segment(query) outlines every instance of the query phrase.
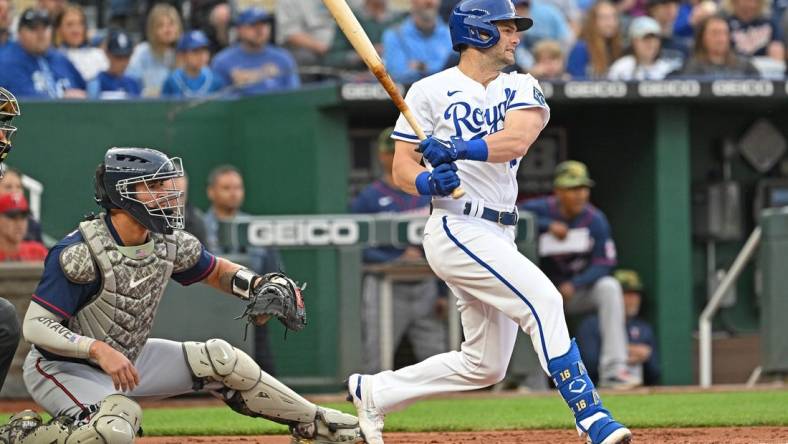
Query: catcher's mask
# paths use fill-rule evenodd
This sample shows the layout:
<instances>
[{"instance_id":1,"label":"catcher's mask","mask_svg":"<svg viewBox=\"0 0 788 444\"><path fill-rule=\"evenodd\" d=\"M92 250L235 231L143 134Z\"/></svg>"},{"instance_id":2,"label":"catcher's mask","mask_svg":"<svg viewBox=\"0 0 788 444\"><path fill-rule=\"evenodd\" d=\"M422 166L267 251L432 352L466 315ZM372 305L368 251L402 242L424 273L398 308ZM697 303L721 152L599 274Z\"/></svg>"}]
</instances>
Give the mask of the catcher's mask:
<instances>
[{"instance_id":1,"label":"catcher's mask","mask_svg":"<svg viewBox=\"0 0 788 444\"><path fill-rule=\"evenodd\" d=\"M157 150L145 148L111 148L106 154L103 161L97 168L95 182L96 193L95 198L97 203L107 209L121 209L127 211L140 223L152 232L170 234L175 229L184 229L184 190L179 188L176 179L184 176L181 158L177 157L170 158Z\"/></svg>"},{"instance_id":2,"label":"catcher's mask","mask_svg":"<svg viewBox=\"0 0 788 444\"><path fill-rule=\"evenodd\" d=\"M11 140L17 129L12 123L13 118L20 115L19 105L17 100L11 92L4 88L0 87L0 177L2 177L5 171L5 167L3 163L10 152L12 148Z\"/></svg>"}]
</instances>

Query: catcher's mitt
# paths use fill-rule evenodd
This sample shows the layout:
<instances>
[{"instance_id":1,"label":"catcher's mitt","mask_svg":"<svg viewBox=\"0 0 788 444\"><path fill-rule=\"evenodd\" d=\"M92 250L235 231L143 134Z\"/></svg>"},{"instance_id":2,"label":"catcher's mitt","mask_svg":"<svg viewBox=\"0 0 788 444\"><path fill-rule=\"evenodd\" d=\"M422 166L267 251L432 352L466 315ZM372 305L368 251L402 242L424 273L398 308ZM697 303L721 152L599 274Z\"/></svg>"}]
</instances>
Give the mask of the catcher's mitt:
<instances>
[{"instance_id":1,"label":"catcher's mitt","mask_svg":"<svg viewBox=\"0 0 788 444\"><path fill-rule=\"evenodd\" d=\"M262 276L262 284L258 284L253 290L245 311L239 318L246 317L249 323L255 324L261 316L276 317L288 330L301 331L306 325L306 313L302 293L307 284L300 286L285 274L276 272Z\"/></svg>"}]
</instances>

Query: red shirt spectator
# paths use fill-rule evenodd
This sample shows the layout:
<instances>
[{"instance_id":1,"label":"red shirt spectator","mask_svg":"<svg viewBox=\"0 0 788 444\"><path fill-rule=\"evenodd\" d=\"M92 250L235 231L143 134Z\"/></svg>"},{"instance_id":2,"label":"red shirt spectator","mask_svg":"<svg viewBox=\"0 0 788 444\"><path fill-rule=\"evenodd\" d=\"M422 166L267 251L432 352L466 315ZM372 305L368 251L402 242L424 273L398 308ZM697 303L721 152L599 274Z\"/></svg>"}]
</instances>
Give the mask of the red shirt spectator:
<instances>
[{"instance_id":1,"label":"red shirt spectator","mask_svg":"<svg viewBox=\"0 0 788 444\"><path fill-rule=\"evenodd\" d=\"M16 193L0 195L0 261L43 261L48 253L45 246L39 242L23 240L28 227L29 206L23 194Z\"/></svg>"}]
</instances>

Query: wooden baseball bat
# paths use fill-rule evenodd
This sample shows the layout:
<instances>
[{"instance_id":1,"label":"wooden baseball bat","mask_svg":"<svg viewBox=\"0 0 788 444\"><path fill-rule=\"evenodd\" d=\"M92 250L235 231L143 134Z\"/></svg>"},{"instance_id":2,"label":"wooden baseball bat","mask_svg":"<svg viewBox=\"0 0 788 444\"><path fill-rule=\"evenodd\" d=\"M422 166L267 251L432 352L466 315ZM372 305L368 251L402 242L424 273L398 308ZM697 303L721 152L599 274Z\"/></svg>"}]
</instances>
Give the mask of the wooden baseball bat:
<instances>
[{"instance_id":1,"label":"wooden baseball bat","mask_svg":"<svg viewBox=\"0 0 788 444\"><path fill-rule=\"evenodd\" d=\"M322 0L335 19L338 25L358 54L378 80L393 101L396 107L403 115L420 140L426 139L426 135L416 120L387 71L380 57L369 38L345 0ZM466 193L459 187L452 191L452 197L456 199L461 197Z\"/></svg>"}]
</instances>

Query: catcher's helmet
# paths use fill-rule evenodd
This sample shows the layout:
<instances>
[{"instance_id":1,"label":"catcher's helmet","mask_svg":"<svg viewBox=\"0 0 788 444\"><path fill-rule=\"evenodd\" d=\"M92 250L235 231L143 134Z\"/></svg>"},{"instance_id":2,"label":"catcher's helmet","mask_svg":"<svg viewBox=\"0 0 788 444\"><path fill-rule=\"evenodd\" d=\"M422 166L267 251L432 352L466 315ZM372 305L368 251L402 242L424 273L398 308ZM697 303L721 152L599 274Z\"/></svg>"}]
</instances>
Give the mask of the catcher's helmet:
<instances>
[{"instance_id":1,"label":"catcher's helmet","mask_svg":"<svg viewBox=\"0 0 788 444\"><path fill-rule=\"evenodd\" d=\"M459 51L463 44L479 48L490 48L498 42L500 34L494 22L506 20L514 20L517 31L524 31L531 27L534 22L529 18L517 15L512 0L463 0L456 5L451 14L449 22L452 43L454 51Z\"/></svg>"},{"instance_id":2,"label":"catcher's helmet","mask_svg":"<svg viewBox=\"0 0 788 444\"><path fill-rule=\"evenodd\" d=\"M103 161L97 168L95 180L95 198L97 203L107 209L121 209L127 211L140 223L153 232L169 234L174 229L184 229L184 191L179 189L174 179L184 176L181 159L177 157L171 158L156 150L147 148L111 148L106 153Z\"/></svg>"},{"instance_id":3,"label":"catcher's helmet","mask_svg":"<svg viewBox=\"0 0 788 444\"><path fill-rule=\"evenodd\" d=\"M10 152L12 148L11 140L16 131L16 127L12 125L13 118L20 115L19 105L17 100L11 92L4 88L0 87L0 176L1 178L5 170L3 163Z\"/></svg>"}]
</instances>

